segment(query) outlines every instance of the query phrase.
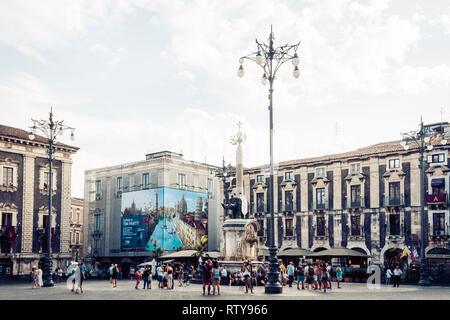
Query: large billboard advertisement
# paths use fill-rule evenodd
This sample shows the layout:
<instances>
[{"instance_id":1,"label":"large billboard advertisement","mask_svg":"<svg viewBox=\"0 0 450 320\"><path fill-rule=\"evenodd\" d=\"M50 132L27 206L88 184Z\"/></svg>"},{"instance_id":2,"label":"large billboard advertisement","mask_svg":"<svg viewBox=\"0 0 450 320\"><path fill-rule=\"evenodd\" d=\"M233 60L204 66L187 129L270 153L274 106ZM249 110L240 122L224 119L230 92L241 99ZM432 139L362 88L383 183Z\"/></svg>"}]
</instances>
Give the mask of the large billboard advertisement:
<instances>
[{"instance_id":1,"label":"large billboard advertisement","mask_svg":"<svg viewBox=\"0 0 450 320\"><path fill-rule=\"evenodd\" d=\"M193 248L200 244L205 244L207 240L208 194L165 187L122 193L121 220L121 251L135 251L144 250L153 251L159 248L170 251Z\"/></svg>"}]
</instances>

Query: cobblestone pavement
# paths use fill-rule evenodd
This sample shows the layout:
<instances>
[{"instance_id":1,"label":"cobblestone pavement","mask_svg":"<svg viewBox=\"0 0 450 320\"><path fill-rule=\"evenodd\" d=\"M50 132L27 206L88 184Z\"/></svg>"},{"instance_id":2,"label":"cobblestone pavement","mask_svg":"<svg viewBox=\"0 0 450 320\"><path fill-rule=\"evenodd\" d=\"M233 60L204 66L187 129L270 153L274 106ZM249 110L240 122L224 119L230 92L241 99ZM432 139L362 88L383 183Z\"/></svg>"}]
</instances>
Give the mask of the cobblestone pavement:
<instances>
[{"instance_id":1,"label":"cobblestone pavement","mask_svg":"<svg viewBox=\"0 0 450 320\"><path fill-rule=\"evenodd\" d=\"M154 300L248 300L252 299L301 300L339 299L352 300L390 300L394 299L411 300L423 299L432 300L450 300L450 287L421 287L413 285L402 285L398 288L382 285L380 289L368 289L366 284L356 283L342 283L342 289L335 288L327 293L305 290L299 290L295 287L284 287L282 294L270 295L264 294L264 287L255 287L254 294L244 294L244 287L230 286L221 286L221 296L203 296L201 284L192 284L187 287L181 287L176 286L174 290L162 290L157 288L157 282L153 282L153 286L151 290L134 289L135 282L128 280L119 280L117 288L113 288L108 280L86 280L84 284L84 294L73 294L67 287L65 282L56 284L53 288L43 288L31 289L31 285L27 283L6 283L0 284L0 300L17 300L21 299L32 300L103 300L107 299L128 300L141 300L145 299Z\"/></svg>"}]
</instances>

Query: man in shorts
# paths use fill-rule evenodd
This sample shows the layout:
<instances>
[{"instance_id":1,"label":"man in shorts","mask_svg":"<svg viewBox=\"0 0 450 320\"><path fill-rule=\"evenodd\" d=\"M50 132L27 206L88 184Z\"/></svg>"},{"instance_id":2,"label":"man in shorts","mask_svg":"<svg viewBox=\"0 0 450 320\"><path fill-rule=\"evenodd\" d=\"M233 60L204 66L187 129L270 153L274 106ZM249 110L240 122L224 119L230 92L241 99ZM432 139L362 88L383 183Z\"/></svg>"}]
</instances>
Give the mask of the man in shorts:
<instances>
[{"instance_id":1,"label":"man in shorts","mask_svg":"<svg viewBox=\"0 0 450 320\"><path fill-rule=\"evenodd\" d=\"M158 283L158 288L162 289L164 288L163 283L163 273L162 266L163 265L159 264L156 271L157 271Z\"/></svg>"},{"instance_id":2,"label":"man in shorts","mask_svg":"<svg viewBox=\"0 0 450 320\"><path fill-rule=\"evenodd\" d=\"M296 267L297 281L297 289L300 290L299 285L301 281L302 289L303 291L304 289L304 272L301 261L299 262L297 267Z\"/></svg>"},{"instance_id":3,"label":"man in shorts","mask_svg":"<svg viewBox=\"0 0 450 320\"><path fill-rule=\"evenodd\" d=\"M207 261L205 261L202 266L202 271L203 289L203 295L205 295L205 286L208 285L208 295L210 295L211 281L211 274L212 268L209 260Z\"/></svg>"}]
</instances>

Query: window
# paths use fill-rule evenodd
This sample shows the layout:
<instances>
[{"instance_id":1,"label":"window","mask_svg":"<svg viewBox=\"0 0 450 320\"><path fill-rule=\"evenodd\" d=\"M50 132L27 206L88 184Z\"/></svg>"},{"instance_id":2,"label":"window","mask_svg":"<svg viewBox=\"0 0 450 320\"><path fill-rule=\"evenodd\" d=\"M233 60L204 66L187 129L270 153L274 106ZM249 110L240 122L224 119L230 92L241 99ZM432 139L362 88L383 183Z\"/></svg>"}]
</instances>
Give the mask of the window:
<instances>
[{"instance_id":1,"label":"window","mask_svg":"<svg viewBox=\"0 0 450 320\"><path fill-rule=\"evenodd\" d=\"M400 167L400 160L398 159L390 159L388 163L389 165L389 169L401 168Z\"/></svg>"},{"instance_id":2,"label":"window","mask_svg":"<svg viewBox=\"0 0 450 320\"><path fill-rule=\"evenodd\" d=\"M390 235L400 235L400 215L398 214L390 214L389 220L390 226Z\"/></svg>"},{"instance_id":3,"label":"window","mask_svg":"<svg viewBox=\"0 0 450 320\"><path fill-rule=\"evenodd\" d=\"M325 175L325 168L317 168L316 171L316 177L324 177Z\"/></svg>"},{"instance_id":4,"label":"window","mask_svg":"<svg viewBox=\"0 0 450 320\"><path fill-rule=\"evenodd\" d=\"M257 182L260 183L264 183L264 175L257 175Z\"/></svg>"},{"instance_id":5,"label":"window","mask_svg":"<svg viewBox=\"0 0 450 320\"><path fill-rule=\"evenodd\" d=\"M263 237L264 235L264 219L258 219L258 222L260 227L257 233L258 236Z\"/></svg>"},{"instance_id":6,"label":"window","mask_svg":"<svg viewBox=\"0 0 450 320\"><path fill-rule=\"evenodd\" d=\"M80 212L78 208L77 210L77 224L81 223L80 222Z\"/></svg>"},{"instance_id":7,"label":"window","mask_svg":"<svg viewBox=\"0 0 450 320\"><path fill-rule=\"evenodd\" d=\"M352 164L350 165L350 169L351 173L360 173L360 164L358 163L354 164Z\"/></svg>"},{"instance_id":8,"label":"window","mask_svg":"<svg viewBox=\"0 0 450 320\"><path fill-rule=\"evenodd\" d=\"M4 228L12 225L12 214L10 213L3 212L2 214L1 227Z\"/></svg>"},{"instance_id":9,"label":"window","mask_svg":"<svg viewBox=\"0 0 450 320\"><path fill-rule=\"evenodd\" d=\"M439 213L433 213L433 235L437 235L435 236L441 235L445 235L445 213L443 212Z\"/></svg>"},{"instance_id":10,"label":"window","mask_svg":"<svg viewBox=\"0 0 450 320\"><path fill-rule=\"evenodd\" d=\"M293 172L285 172L285 180L292 180L293 178Z\"/></svg>"},{"instance_id":11,"label":"window","mask_svg":"<svg viewBox=\"0 0 450 320\"><path fill-rule=\"evenodd\" d=\"M44 172L44 190L48 190L49 188L49 172Z\"/></svg>"},{"instance_id":12,"label":"window","mask_svg":"<svg viewBox=\"0 0 450 320\"><path fill-rule=\"evenodd\" d=\"M287 191L285 191L285 211L292 211L293 209L293 191L291 190Z\"/></svg>"},{"instance_id":13,"label":"window","mask_svg":"<svg viewBox=\"0 0 450 320\"><path fill-rule=\"evenodd\" d=\"M14 185L13 184L13 168L7 167L3 167L3 185L8 186Z\"/></svg>"},{"instance_id":14,"label":"window","mask_svg":"<svg viewBox=\"0 0 450 320\"><path fill-rule=\"evenodd\" d=\"M78 232L76 232L75 236L76 234L76 244L79 244L80 240L79 242L80 238L80 233Z\"/></svg>"},{"instance_id":15,"label":"window","mask_svg":"<svg viewBox=\"0 0 450 320\"><path fill-rule=\"evenodd\" d=\"M361 204L361 186L359 185L352 185L351 188L351 206L354 207L359 207Z\"/></svg>"},{"instance_id":16,"label":"window","mask_svg":"<svg viewBox=\"0 0 450 320\"><path fill-rule=\"evenodd\" d=\"M95 188L96 200L100 200L101 198L101 181L99 180L98 179L95 183Z\"/></svg>"},{"instance_id":17,"label":"window","mask_svg":"<svg viewBox=\"0 0 450 320\"><path fill-rule=\"evenodd\" d=\"M325 203L325 188L317 188L316 191L316 204L317 208L324 207Z\"/></svg>"},{"instance_id":18,"label":"window","mask_svg":"<svg viewBox=\"0 0 450 320\"><path fill-rule=\"evenodd\" d=\"M101 215L97 214L95 215L94 216L94 231L99 231L100 229L100 216Z\"/></svg>"},{"instance_id":19,"label":"window","mask_svg":"<svg viewBox=\"0 0 450 320\"><path fill-rule=\"evenodd\" d=\"M360 215L352 215L351 218L351 235L354 236L360 236L361 234L361 228L360 219Z\"/></svg>"},{"instance_id":20,"label":"window","mask_svg":"<svg viewBox=\"0 0 450 320\"><path fill-rule=\"evenodd\" d=\"M94 241L94 249L99 249L99 241L100 240L96 239Z\"/></svg>"},{"instance_id":21,"label":"window","mask_svg":"<svg viewBox=\"0 0 450 320\"><path fill-rule=\"evenodd\" d=\"M48 220L48 215L43 215L43 223L42 227L46 230L48 229L48 224L49 218Z\"/></svg>"},{"instance_id":22,"label":"window","mask_svg":"<svg viewBox=\"0 0 450 320\"><path fill-rule=\"evenodd\" d=\"M264 212L264 193L258 193L256 194L257 202L257 212Z\"/></svg>"},{"instance_id":23,"label":"window","mask_svg":"<svg viewBox=\"0 0 450 320\"><path fill-rule=\"evenodd\" d=\"M438 178L440 179L433 179L431 180L432 194L442 194L446 193L445 186L445 180L442 178Z\"/></svg>"},{"instance_id":24,"label":"window","mask_svg":"<svg viewBox=\"0 0 450 320\"><path fill-rule=\"evenodd\" d=\"M186 178L185 174L178 174L178 183L179 187L185 187L186 185Z\"/></svg>"},{"instance_id":25,"label":"window","mask_svg":"<svg viewBox=\"0 0 450 320\"><path fill-rule=\"evenodd\" d=\"M389 183L389 205L400 205L400 201L401 197L400 192L400 182L393 182Z\"/></svg>"},{"instance_id":26,"label":"window","mask_svg":"<svg viewBox=\"0 0 450 320\"><path fill-rule=\"evenodd\" d=\"M325 236L325 217L323 216L317 216L316 220L317 224L317 233L316 231L317 236Z\"/></svg>"},{"instance_id":27,"label":"window","mask_svg":"<svg viewBox=\"0 0 450 320\"><path fill-rule=\"evenodd\" d=\"M143 174L142 175L142 184L143 188L149 188L150 184L149 173L145 173Z\"/></svg>"},{"instance_id":28,"label":"window","mask_svg":"<svg viewBox=\"0 0 450 320\"><path fill-rule=\"evenodd\" d=\"M72 232L70 232L70 238L69 239L71 245L73 243Z\"/></svg>"},{"instance_id":29,"label":"window","mask_svg":"<svg viewBox=\"0 0 450 320\"><path fill-rule=\"evenodd\" d=\"M285 219L285 235L288 236L293 236L293 219Z\"/></svg>"},{"instance_id":30,"label":"window","mask_svg":"<svg viewBox=\"0 0 450 320\"><path fill-rule=\"evenodd\" d=\"M445 155L444 153L440 153L438 154L428 155L427 158L428 163L440 163L445 162Z\"/></svg>"}]
</instances>

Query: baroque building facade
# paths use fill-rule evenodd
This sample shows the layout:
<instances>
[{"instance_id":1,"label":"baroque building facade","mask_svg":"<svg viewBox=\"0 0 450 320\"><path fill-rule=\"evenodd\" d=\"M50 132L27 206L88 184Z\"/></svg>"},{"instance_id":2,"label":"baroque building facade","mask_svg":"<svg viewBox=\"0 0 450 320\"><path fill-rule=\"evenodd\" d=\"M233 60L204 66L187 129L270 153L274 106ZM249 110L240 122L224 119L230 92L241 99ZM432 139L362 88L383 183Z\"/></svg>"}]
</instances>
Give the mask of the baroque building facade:
<instances>
[{"instance_id":1,"label":"baroque building facade","mask_svg":"<svg viewBox=\"0 0 450 320\"><path fill-rule=\"evenodd\" d=\"M71 205L70 228L70 237L69 235L70 242L70 246L71 256L73 261L80 261L83 257L83 226L84 204L84 199L72 197L71 200Z\"/></svg>"},{"instance_id":2,"label":"baroque building facade","mask_svg":"<svg viewBox=\"0 0 450 320\"><path fill-rule=\"evenodd\" d=\"M36 135L34 140L29 140L27 131L7 126L0 125L0 208L1 218L0 241L0 277L5 278L29 276L32 266L38 266L47 251L48 202L49 192L53 195L51 244L52 250L53 266L64 268L70 261L71 257L69 240L70 218L71 170L72 162L71 157L79 148L59 143L55 144L54 160L52 170L52 190L49 190L49 181L48 146L47 139Z\"/></svg>"},{"instance_id":3,"label":"baroque building facade","mask_svg":"<svg viewBox=\"0 0 450 320\"><path fill-rule=\"evenodd\" d=\"M362 263L376 264L384 267L391 264L406 249L408 262L412 263L414 248L419 254L421 230L419 151L412 143L406 152L399 141L392 141L361 148L351 152L304 159L280 162L274 173L274 183L275 243L280 251L290 248L301 248L317 251L338 247L346 247L366 254L371 257ZM449 147L449 127L447 123L436 134L439 138L447 136L447 144L439 143L440 139L435 139L433 150L425 152L425 208L427 224L425 244L428 262L432 269L449 273L450 259L449 200L449 173L450 169ZM244 169L244 187L249 206L250 218L255 218L260 225L258 236L261 246L268 245L268 226L270 222L269 206L270 202L269 184L270 180L268 165ZM225 187L230 194L236 194L236 180L233 174L227 180ZM224 221L223 212L220 221Z\"/></svg>"},{"instance_id":4,"label":"baroque building facade","mask_svg":"<svg viewBox=\"0 0 450 320\"><path fill-rule=\"evenodd\" d=\"M207 206L208 212L206 220L197 213L193 216L184 215L187 207L183 197L169 215L177 224L173 231L178 232L181 239L192 238L192 243L185 242L186 247L198 245L201 236L207 233L208 241L208 251L219 251L219 213L221 209L219 193L220 187L219 178L215 176L216 166L184 159L182 154L166 151L146 154L146 159L141 161L85 171L84 202L85 211L84 218L84 246L85 260L89 268L101 270L113 263L117 263L125 275L129 268L147 260L152 256L151 252L145 250L137 251L125 251L121 249L121 213L122 197L123 193L158 188L169 188L204 193L208 196ZM160 212L166 204L160 203L156 199L156 210ZM204 207L202 203L197 202L197 206Z\"/></svg>"}]
</instances>

